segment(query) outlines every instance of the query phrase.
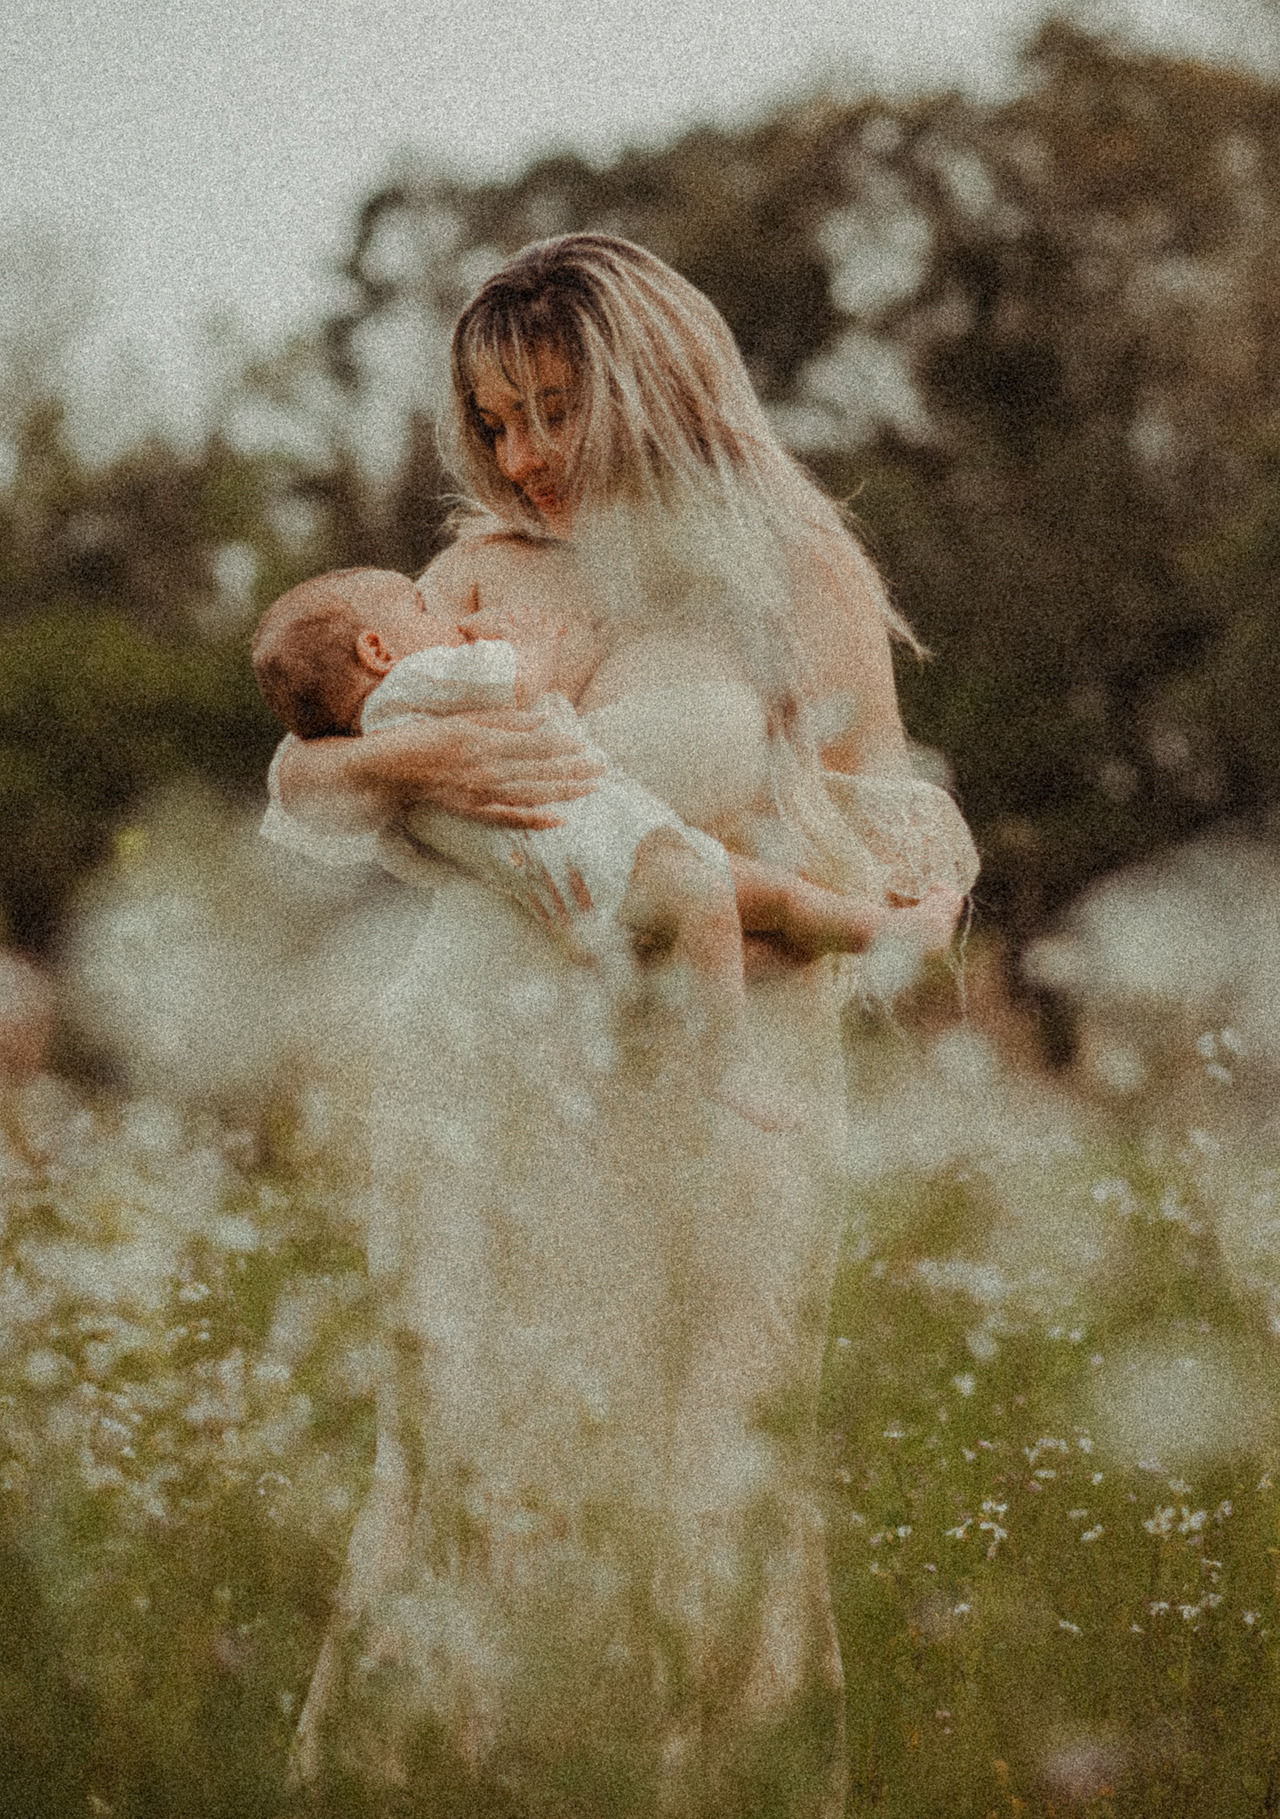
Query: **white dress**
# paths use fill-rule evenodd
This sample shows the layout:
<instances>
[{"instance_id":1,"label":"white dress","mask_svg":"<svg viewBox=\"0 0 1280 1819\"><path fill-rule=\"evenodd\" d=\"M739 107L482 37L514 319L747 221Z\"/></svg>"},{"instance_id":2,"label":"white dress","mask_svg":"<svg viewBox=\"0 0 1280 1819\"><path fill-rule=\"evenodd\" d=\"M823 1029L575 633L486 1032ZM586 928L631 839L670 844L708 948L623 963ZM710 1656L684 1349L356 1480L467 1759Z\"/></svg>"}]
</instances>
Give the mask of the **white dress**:
<instances>
[{"instance_id":1,"label":"white dress","mask_svg":"<svg viewBox=\"0 0 1280 1819\"><path fill-rule=\"evenodd\" d=\"M843 1685L826 1572L816 1457L816 1398L841 1221L845 1101L833 967L792 968L750 987L759 1050L808 1115L805 1129L767 1135L693 1091L678 1050L618 1037L601 984L512 903L460 873L443 875L411 959L377 1006L368 1253L385 1328L374 1483L356 1524L334 1615L299 1728L296 1772L337 1811L562 1816L830 1819L844 1810ZM702 684L648 694L586 716L594 740L690 821L731 842L785 854L788 830L767 809L773 768L761 710L747 690ZM898 785L897 810L911 826L932 818L935 874L970 883L972 849L949 799ZM856 781L842 811L856 822Z\"/></svg>"},{"instance_id":2,"label":"white dress","mask_svg":"<svg viewBox=\"0 0 1280 1819\"><path fill-rule=\"evenodd\" d=\"M562 825L547 829L504 828L466 818L423 802L406 809L399 828L379 845L380 859L407 882L438 884L438 866L418 867L422 857L440 857L514 899L519 906L545 923L581 959L610 955L622 941L614 923L630 884L638 847L646 836L660 828L676 833L692 845L729 893L733 887L724 849L700 830L686 827L667 804L612 763L565 698L551 692L535 703L553 729L579 741L586 755L606 767L591 794L558 805ZM488 639L476 643L420 649L396 663L363 704L361 731L373 731L415 716L478 713L515 707L518 655L506 640Z\"/></svg>"}]
</instances>

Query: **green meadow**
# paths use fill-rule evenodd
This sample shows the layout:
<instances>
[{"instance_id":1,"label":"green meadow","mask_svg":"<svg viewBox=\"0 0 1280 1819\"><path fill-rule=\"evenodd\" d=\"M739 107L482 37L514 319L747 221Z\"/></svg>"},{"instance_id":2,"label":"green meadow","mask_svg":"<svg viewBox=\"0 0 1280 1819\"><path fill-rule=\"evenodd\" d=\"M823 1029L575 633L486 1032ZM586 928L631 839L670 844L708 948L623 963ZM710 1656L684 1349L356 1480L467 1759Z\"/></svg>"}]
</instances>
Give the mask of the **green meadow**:
<instances>
[{"instance_id":1,"label":"green meadow","mask_svg":"<svg viewBox=\"0 0 1280 1819\"><path fill-rule=\"evenodd\" d=\"M1280 1318L1280 1174L1257 992L1238 1025L1223 1020L1248 944L1230 930L1210 1006L1176 973L1125 985L1125 940L1149 941L1160 880L1104 893L1039 963L1076 966L1081 1063L1057 1075L1030 1060L981 1000L989 955L922 982L895 1007L850 1010L848 1218L822 1390L820 1463L847 1680L853 1815L1263 1815L1280 1797L1276 1355ZM262 1091L260 1069L237 1107L215 1014L227 995L208 950L217 889L245 921L221 939L232 954L262 905L248 886L227 890L228 845L202 900L173 852L135 838L88 918L81 958L121 1017L132 999L111 945L161 915L168 973L146 987L182 1008L165 1053L200 1055L221 1097L161 1092L162 1060L140 1043L114 1088L74 1089L50 1074L10 1086L4 1100L0 1387L3 1809L9 1815L266 1815L284 1812L286 1755L371 1457L379 1336L353 1212L340 1091L322 1081L289 1096ZM174 938L175 879L186 877L188 946Z\"/></svg>"}]
</instances>

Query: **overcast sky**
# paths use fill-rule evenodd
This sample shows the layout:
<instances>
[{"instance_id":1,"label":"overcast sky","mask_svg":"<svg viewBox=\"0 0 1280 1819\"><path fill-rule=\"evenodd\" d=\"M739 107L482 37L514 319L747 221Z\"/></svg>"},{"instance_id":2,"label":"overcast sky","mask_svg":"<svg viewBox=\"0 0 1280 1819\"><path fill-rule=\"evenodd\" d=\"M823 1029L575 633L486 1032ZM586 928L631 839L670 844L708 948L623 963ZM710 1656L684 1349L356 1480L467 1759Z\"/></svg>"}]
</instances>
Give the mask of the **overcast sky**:
<instances>
[{"instance_id":1,"label":"overcast sky","mask_svg":"<svg viewBox=\"0 0 1280 1819\"><path fill-rule=\"evenodd\" d=\"M535 150L571 145L603 159L626 142L660 140L696 118L732 119L817 80L898 88L954 82L989 90L1007 79L1012 49L1045 9L1038 0L359 0L0 0L0 232L49 223L92 256L99 301L99 367L125 342L133 349L154 401L189 390L202 325L217 308L231 308L255 340L269 341L316 312L325 295L325 262L341 245L352 207L407 147L468 172L510 170ZM1148 39L1210 55L1274 54L1277 32L1266 0L1092 0Z\"/></svg>"}]
</instances>

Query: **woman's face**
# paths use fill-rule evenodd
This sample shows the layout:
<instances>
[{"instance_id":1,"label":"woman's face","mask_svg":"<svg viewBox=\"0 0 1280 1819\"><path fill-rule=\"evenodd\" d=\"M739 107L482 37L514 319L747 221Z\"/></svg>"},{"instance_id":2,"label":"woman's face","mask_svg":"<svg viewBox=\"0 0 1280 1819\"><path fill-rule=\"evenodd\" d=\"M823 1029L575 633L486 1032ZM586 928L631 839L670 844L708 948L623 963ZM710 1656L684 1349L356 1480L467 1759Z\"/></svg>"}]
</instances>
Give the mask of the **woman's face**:
<instances>
[{"instance_id":1,"label":"woman's face","mask_svg":"<svg viewBox=\"0 0 1280 1819\"><path fill-rule=\"evenodd\" d=\"M534 441L526 399L497 366L482 367L477 374L472 394L477 415L492 439L493 457L502 475L521 490L554 535L568 536L571 526L563 449L567 441L572 403L572 372L563 356L547 346L537 351L534 362L540 414L549 431L550 443Z\"/></svg>"}]
</instances>

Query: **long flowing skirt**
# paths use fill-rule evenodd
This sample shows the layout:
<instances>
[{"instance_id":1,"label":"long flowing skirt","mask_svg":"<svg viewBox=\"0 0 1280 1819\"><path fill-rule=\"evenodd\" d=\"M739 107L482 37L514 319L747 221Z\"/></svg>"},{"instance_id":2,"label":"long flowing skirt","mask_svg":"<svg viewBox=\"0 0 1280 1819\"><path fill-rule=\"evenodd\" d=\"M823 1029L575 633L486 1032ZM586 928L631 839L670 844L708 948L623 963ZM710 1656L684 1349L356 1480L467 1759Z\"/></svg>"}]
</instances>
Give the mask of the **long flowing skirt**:
<instances>
[{"instance_id":1,"label":"long flowing skirt","mask_svg":"<svg viewBox=\"0 0 1280 1819\"><path fill-rule=\"evenodd\" d=\"M751 987L751 1014L767 1064L807 1112L803 1129L767 1135L696 1093L679 1044L620 1027L598 973L571 964L520 911L460 876L440 888L407 965L397 969L369 1022L373 1067L368 1255L384 1331L376 1466L297 1738L297 1774L327 1810L516 1815L835 1816L844 1803L842 1679L827 1584L815 1457L815 1407L839 1225L844 1093L834 999L824 967L797 969Z\"/></svg>"}]
</instances>

